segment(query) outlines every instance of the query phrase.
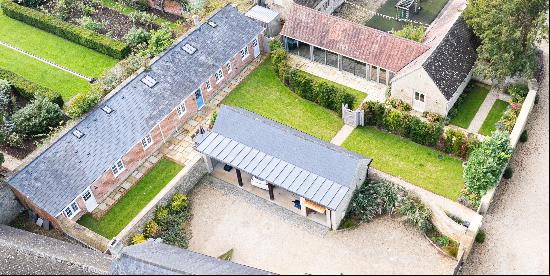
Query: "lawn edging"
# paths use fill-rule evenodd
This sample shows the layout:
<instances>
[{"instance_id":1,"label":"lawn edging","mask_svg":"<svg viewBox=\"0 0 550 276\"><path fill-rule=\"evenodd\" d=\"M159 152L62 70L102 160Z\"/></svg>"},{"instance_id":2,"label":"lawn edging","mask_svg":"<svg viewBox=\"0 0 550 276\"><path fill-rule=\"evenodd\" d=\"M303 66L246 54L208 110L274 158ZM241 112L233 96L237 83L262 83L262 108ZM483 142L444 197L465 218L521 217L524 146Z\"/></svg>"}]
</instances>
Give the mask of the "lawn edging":
<instances>
[{"instance_id":1,"label":"lawn edging","mask_svg":"<svg viewBox=\"0 0 550 276\"><path fill-rule=\"evenodd\" d=\"M127 240L134 234L143 232L145 224L149 221L153 219L158 206L162 206L167 204L173 196L174 194L179 193L188 194L194 187L208 172L207 166L206 165L202 158L198 157L191 161L161 190L130 222L110 243L114 246L121 242L127 244Z\"/></svg>"}]
</instances>

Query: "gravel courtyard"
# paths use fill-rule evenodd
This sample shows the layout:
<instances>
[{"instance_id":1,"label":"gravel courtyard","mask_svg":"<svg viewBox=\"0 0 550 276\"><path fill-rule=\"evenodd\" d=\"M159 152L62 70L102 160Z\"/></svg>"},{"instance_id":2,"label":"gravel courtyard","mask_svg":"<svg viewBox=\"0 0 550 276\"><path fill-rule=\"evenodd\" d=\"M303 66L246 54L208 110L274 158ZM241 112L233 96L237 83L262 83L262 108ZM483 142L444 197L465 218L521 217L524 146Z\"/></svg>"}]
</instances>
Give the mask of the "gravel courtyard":
<instances>
[{"instance_id":1,"label":"gravel courtyard","mask_svg":"<svg viewBox=\"0 0 550 276\"><path fill-rule=\"evenodd\" d=\"M256 202L240 190L232 191L208 184L202 183L195 188L191 196L193 218L191 222L193 237L190 242L190 250L216 257L231 249L235 249L232 261L281 274L451 274L455 261L438 253L417 230L389 217L380 218L371 223L363 225L357 229L343 232L330 232L323 236L318 233L293 224L284 216L265 209L273 206Z\"/></svg>"},{"instance_id":2,"label":"gravel courtyard","mask_svg":"<svg viewBox=\"0 0 550 276\"><path fill-rule=\"evenodd\" d=\"M531 114L527 128L530 139L525 143L518 145L511 163L514 173L512 179L501 183L494 200L484 219L483 226L487 235L486 240L482 245L477 244L472 254L467 261L464 270L464 274L549 274L549 268L549 125L548 63L548 42L540 47L544 49L545 69L545 79L539 93L540 102L534 108Z\"/></svg>"}]
</instances>

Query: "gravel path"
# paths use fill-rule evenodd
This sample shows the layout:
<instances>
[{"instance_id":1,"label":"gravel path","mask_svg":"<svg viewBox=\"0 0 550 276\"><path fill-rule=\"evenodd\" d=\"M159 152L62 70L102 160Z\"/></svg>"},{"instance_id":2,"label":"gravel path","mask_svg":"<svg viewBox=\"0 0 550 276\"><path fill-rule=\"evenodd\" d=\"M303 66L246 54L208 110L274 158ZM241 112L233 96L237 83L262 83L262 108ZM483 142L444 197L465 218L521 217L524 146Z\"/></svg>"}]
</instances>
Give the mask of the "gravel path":
<instances>
[{"instance_id":1,"label":"gravel path","mask_svg":"<svg viewBox=\"0 0 550 276\"><path fill-rule=\"evenodd\" d=\"M548 42L541 46L544 50L545 68L545 79L539 93L540 102L534 108L527 127L529 139L526 143L518 145L511 163L515 173L511 180L501 183L494 200L484 220L484 227L487 235L485 243L476 245L472 254L467 261L464 270L464 274L549 274L549 133L548 57Z\"/></svg>"},{"instance_id":2,"label":"gravel path","mask_svg":"<svg viewBox=\"0 0 550 276\"><path fill-rule=\"evenodd\" d=\"M237 195L213 187L209 185L199 184L193 192L191 200L193 217L191 223L193 236L190 242L190 250L216 257L233 248L234 252L232 261L280 274L384 274L451 274L455 261L440 254L417 230L389 217L382 217L371 223L362 225L357 229L341 232L332 231L323 236L318 235L290 223L286 220L251 203Z\"/></svg>"}]
</instances>

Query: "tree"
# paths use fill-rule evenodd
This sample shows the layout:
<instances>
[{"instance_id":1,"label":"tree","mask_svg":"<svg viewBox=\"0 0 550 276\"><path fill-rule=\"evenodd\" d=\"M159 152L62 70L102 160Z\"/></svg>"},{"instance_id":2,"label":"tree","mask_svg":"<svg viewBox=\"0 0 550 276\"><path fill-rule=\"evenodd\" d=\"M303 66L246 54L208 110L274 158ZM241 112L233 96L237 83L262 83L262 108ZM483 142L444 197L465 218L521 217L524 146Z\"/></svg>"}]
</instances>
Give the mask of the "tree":
<instances>
[{"instance_id":1,"label":"tree","mask_svg":"<svg viewBox=\"0 0 550 276\"><path fill-rule=\"evenodd\" d=\"M464 13L464 18L473 31L481 40L481 44L478 50L478 59L475 71L483 77L502 81L509 76L519 76L531 78L536 64L535 53L536 45L543 39L547 37L546 16L548 5L548 0L510 0L506 1L484 0L469 0L468 5Z\"/></svg>"},{"instance_id":2,"label":"tree","mask_svg":"<svg viewBox=\"0 0 550 276\"><path fill-rule=\"evenodd\" d=\"M147 52L150 57L155 56L161 53L165 50L173 43L172 34L168 26L164 26L153 33L148 43L148 47Z\"/></svg>"},{"instance_id":3,"label":"tree","mask_svg":"<svg viewBox=\"0 0 550 276\"><path fill-rule=\"evenodd\" d=\"M12 117L16 127L17 132L23 135L38 135L47 133L49 129L54 127L59 126L64 117L63 113L59 106L51 102L46 98L41 98L36 99L31 103L16 112Z\"/></svg>"},{"instance_id":4,"label":"tree","mask_svg":"<svg viewBox=\"0 0 550 276\"><path fill-rule=\"evenodd\" d=\"M416 26L412 24L408 24L402 29L396 32L395 31L395 35L418 42L422 42L424 38L425 33L425 29L422 25Z\"/></svg>"}]
</instances>

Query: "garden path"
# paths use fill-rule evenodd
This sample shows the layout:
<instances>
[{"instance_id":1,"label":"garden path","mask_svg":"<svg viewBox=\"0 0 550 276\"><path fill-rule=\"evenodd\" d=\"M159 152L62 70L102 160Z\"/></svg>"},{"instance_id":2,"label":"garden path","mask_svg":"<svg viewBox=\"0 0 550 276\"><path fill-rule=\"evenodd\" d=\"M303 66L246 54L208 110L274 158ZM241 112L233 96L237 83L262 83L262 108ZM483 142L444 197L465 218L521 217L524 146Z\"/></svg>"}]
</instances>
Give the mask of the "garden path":
<instances>
[{"instance_id":1,"label":"garden path","mask_svg":"<svg viewBox=\"0 0 550 276\"><path fill-rule=\"evenodd\" d=\"M343 143L353 131L354 129L354 127L344 124L344 125L333 138L332 137L331 143L337 145L337 146L341 146Z\"/></svg>"},{"instance_id":2,"label":"garden path","mask_svg":"<svg viewBox=\"0 0 550 276\"><path fill-rule=\"evenodd\" d=\"M468 132L473 133L478 133L489 113L496 100L501 99L499 100L507 101L509 100L509 96L499 92L497 87L493 87L487 96L477 112L474 118L470 124L468 128Z\"/></svg>"}]
</instances>

